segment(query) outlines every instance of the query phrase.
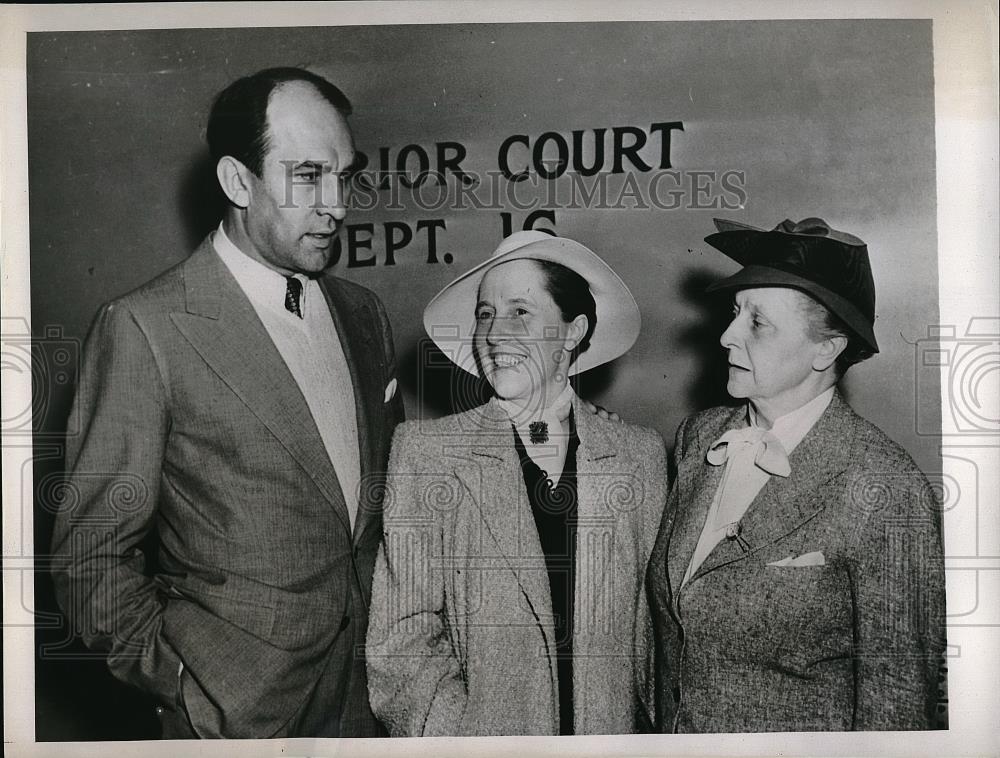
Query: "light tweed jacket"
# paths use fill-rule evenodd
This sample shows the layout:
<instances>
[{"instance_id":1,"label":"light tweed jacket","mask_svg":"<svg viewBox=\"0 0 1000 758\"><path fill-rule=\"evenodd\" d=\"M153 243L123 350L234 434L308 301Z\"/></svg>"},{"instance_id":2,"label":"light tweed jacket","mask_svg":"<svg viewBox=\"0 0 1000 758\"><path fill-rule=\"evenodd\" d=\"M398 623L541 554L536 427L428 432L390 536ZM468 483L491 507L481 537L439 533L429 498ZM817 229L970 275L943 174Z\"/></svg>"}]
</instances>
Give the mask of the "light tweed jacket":
<instances>
[{"instance_id":1,"label":"light tweed jacket","mask_svg":"<svg viewBox=\"0 0 1000 758\"><path fill-rule=\"evenodd\" d=\"M650 562L648 576L657 653L655 710L661 731L728 732L927 729L931 723L944 638L944 590L940 514L926 479L906 453L878 429L854 413L838 392L819 421L790 455L791 475L786 479L772 476L743 517L741 535L750 551L745 553L735 541L722 540L685 585L680 586L724 468L705 463L708 446L726 431L745 424L745 409L715 408L686 419L677 433L677 475ZM801 566L773 564L812 554Z\"/></svg>"},{"instance_id":2,"label":"light tweed jacket","mask_svg":"<svg viewBox=\"0 0 1000 758\"><path fill-rule=\"evenodd\" d=\"M393 441L385 505L384 542L376 564L367 653L371 706L393 735L542 735L558 733L558 701L551 602L545 563L508 420L494 401L471 411L437 420L410 422L399 427ZM642 722L636 688L648 687L647 674L635 664L648 659L643 574L667 495L663 439L653 430L604 421L577 406L575 412L580 443L577 454L579 523L574 616L574 713L576 734L630 733ZM635 635L637 609L640 615L639 636Z\"/></svg>"}]
</instances>

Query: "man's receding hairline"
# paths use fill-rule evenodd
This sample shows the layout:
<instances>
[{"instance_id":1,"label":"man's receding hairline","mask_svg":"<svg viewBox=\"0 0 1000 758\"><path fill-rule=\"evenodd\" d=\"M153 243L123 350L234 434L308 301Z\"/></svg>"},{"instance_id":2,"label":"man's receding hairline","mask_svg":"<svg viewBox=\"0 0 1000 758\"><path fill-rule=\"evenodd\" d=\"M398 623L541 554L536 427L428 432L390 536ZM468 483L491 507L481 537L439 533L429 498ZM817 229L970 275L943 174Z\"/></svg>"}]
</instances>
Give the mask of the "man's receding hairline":
<instances>
[{"instance_id":1,"label":"man's receding hairline","mask_svg":"<svg viewBox=\"0 0 1000 758\"><path fill-rule=\"evenodd\" d=\"M264 128L262 134L262 160L266 158L270 152L272 147L271 141L272 129L270 110L274 96L283 89L293 85L303 85L314 92L322 102L330 106L344 121L347 126L347 131L351 138L352 147L354 147L354 137L347 120L350 114L345 113L327 98L316 84L304 79L294 79L286 81L279 82L269 91L264 112Z\"/></svg>"},{"instance_id":2,"label":"man's receding hairline","mask_svg":"<svg viewBox=\"0 0 1000 758\"><path fill-rule=\"evenodd\" d=\"M305 79L290 79L292 80L282 81L275 84L268 94L265 115L266 122L269 109L276 94L291 88L304 87L310 90L324 103L328 105L346 121L351 114L346 112L330 100L315 83Z\"/></svg>"}]
</instances>

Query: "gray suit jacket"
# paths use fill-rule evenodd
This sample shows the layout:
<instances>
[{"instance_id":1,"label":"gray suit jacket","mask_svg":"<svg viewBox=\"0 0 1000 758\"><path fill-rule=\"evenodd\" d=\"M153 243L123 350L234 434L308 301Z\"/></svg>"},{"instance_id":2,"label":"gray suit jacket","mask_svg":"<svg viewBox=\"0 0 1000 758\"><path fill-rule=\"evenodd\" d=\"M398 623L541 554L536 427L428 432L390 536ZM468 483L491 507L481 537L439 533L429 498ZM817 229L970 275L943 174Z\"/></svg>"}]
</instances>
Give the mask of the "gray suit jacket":
<instances>
[{"instance_id":1,"label":"gray suit jacket","mask_svg":"<svg viewBox=\"0 0 1000 758\"><path fill-rule=\"evenodd\" d=\"M707 447L727 430L745 425L745 409L714 408L688 418L677 432L677 475L649 565L648 580L656 642L655 710L661 731L698 732L746 732L828 730L899 730L928 728L935 700L944 634L944 590L940 514L926 479L903 449L854 412L837 391L825 413L790 456L791 476L770 478L741 521L748 553L736 541L722 540L686 584L680 586L724 468L705 462ZM821 551L824 565L789 567L769 564Z\"/></svg>"},{"instance_id":2,"label":"gray suit jacket","mask_svg":"<svg viewBox=\"0 0 1000 758\"><path fill-rule=\"evenodd\" d=\"M558 700L551 600L544 558L507 417L493 401L472 411L434 421L410 422L399 427L393 443L386 500L385 537L376 568L367 654L371 706L393 735L541 735L558 733ZM644 569L666 498L664 445L656 431L604 421L577 406L575 413L580 444L577 454L578 528L574 626L574 705L576 734L629 733L642 723L635 686L646 687L645 670L635 664L646 660L647 639L642 598Z\"/></svg>"},{"instance_id":3,"label":"gray suit jacket","mask_svg":"<svg viewBox=\"0 0 1000 758\"><path fill-rule=\"evenodd\" d=\"M346 733L370 733L376 728L364 697L363 665L354 659L354 646L363 640L374 560L381 533L381 486L392 432L403 411L399 397L384 403L385 387L395 374L389 324L378 298L364 288L330 276L320 279L349 362L355 392L363 479L361 504L353 532L340 484L304 398L246 296L207 240L186 261L100 310L88 338L70 426L81 431L67 443L68 500L55 521L54 552L63 561L54 571L57 596L90 647L107 652L113 674L185 713L200 736L265 737L284 734L327 663L343 673L347 703L339 717ZM149 532L156 532L157 570L140 548Z\"/></svg>"}]
</instances>

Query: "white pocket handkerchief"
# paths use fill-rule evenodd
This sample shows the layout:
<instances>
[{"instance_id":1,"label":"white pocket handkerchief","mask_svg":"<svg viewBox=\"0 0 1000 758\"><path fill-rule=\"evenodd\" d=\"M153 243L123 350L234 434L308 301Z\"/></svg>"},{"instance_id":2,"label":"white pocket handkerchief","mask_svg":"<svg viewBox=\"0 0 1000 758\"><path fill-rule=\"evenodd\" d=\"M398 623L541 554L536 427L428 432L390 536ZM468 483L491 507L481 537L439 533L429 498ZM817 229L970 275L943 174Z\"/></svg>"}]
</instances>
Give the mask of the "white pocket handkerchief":
<instances>
[{"instance_id":1,"label":"white pocket handkerchief","mask_svg":"<svg viewBox=\"0 0 1000 758\"><path fill-rule=\"evenodd\" d=\"M388 384L385 389L384 399L384 403L388 403L394 396L397 388L397 381L394 377Z\"/></svg>"},{"instance_id":2,"label":"white pocket handkerchief","mask_svg":"<svg viewBox=\"0 0 1000 758\"><path fill-rule=\"evenodd\" d=\"M795 557L790 557L777 561L768 563L767 566L786 567L797 567L822 566L826 564L824 554L820 551L814 551Z\"/></svg>"}]
</instances>

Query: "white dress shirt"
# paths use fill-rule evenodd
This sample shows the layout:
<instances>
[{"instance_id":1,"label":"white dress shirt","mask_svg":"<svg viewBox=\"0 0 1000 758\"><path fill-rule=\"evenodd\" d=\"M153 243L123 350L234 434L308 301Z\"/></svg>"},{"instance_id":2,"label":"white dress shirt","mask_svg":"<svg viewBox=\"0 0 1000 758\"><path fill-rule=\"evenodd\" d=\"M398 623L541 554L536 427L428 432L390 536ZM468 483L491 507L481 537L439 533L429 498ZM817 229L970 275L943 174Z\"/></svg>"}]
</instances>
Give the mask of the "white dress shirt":
<instances>
[{"instance_id":1,"label":"white dress shirt","mask_svg":"<svg viewBox=\"0 0 1000 758\"><path fill-rule=\"evenodd\" d=\"M686 583L722 539L728 536L772 475L754 461L753 445L748 445L740 454L735 452L726 459L724 472L716 491L698 542L682 583ZM831 387L801 407L776 419L770 430L764 430L752 405L748 403L747 411L749 436L767 441L779 443L779 457L787 458L820 418L832 399L835 389ZM714 441L707 455L711 454L719 441Z\"/></svg>"},{"instance_id":2,"label":"white dress shirt","mask_svg":"<svg viewBox=\"0 0 1000 758\"><path fill-rule=\"evenodd\" d=\"M301 319L284 307L287 284L286 277L241 252L228 237L221 224L213 237L214 249L246 294L305 399L336 473L346 502L352 528L356 519L361 466L354 387L343 348L327 303L318 282L301 275L295 275L303 285L300 301Z\"/></svg>"}]
</instances>

